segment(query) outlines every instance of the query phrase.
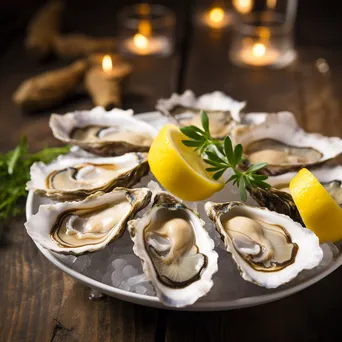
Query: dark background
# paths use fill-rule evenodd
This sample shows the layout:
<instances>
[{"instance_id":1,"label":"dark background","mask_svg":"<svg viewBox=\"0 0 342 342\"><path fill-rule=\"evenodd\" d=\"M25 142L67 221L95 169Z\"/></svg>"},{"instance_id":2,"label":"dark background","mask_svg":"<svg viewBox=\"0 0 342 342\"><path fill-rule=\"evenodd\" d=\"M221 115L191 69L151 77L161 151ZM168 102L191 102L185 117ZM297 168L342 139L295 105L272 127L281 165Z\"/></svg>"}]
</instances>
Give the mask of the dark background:
<instances>
[{"instance_id":1,"label":"dark background","mask_svg":"<svg viewBox=\"0 0 342 342\"><path fill-rule=\"evenodd\" d=\"M110 298L94 302L88 300L89 289L72 279L56 268L43 257L23 229L24 217L11 221L6 230L0 246L0 341L165 341L305 341L341 341L342 269L336 271L318 283L303 291L283 300L253 308L217 313L195 313L158 310L135 305ZM167 58L144 57L131 59L134 70L125 92L124 107L140 112L153 110L157 99L190 88L198 95L220 89L238 100L248 100L247 111L270 111L291 110L307 131L342 136L340 95L342 90L342 14L340 1L299 1L295 33L295 41L298 53L298 60L286 69L274 71L237 68L229 62L228 51L231 39L231 30L218 32L193 24L193 17L197 9L207 6L211 1L157 1L174 9L177 19L177 44L175 53ZM54 59L40 63L30 57L24 48L25 27L30 17L43 1L6 0L0 2L0 151L4 152L18 143L21 135L27 135L32 150L57 143L52 137L48 124L49 114L53 111L64 113L71 110L93 107L87 96L80 94L58 107L39 113L26 113L15 107L11 100L12 93L24 79L67 63ZM98 36L115 34L117 9L134 1L77 1L67 1L63 24L64 32L81 32ZM330 67L330 72L324 76L315 71L316 58L325 58Z\"/></svg>"}]
</instances>

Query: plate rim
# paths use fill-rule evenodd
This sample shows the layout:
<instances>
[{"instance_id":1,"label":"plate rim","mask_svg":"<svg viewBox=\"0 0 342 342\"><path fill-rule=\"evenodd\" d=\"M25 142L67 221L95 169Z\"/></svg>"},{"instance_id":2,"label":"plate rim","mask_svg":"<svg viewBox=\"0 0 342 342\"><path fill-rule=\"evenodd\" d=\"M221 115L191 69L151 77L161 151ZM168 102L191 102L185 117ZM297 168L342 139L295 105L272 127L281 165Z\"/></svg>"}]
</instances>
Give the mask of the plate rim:
<instances>
[{"instance_id":1,"label":"plate rim","mask_svg":"<svg viewBox=\"0 0 342 342\"><path fill-rule=\"evenodd\" d=\"M169 307L162 304L156 296L152 296L144 295L120 289L103 283L90 277L86 276L64 264L47 249L43 247L38 243L33 241L42 254L52 263L58 268L72 277L77 280L93 289L95 289L112 297L132 303L162 309L185 311L218 311L238 309L260 305L275 301L284 298L301 291L310 286L316 283L327 276L338 268L342 263L342 254L338 256L334 263L322 272L292 287L268 294L264 294L259 296L239 298L238 299L221 301L220 300L200 301L195 302L193 305L180 308ZM28 220L33 214L33 206L34 198L38 196L30 189L26 203L26 219ZM157 119L163 116L158 111L153 111L140 114L136 114L135 117L141 116L139 119L146 120Z\"/></svg>"}]
</instances>

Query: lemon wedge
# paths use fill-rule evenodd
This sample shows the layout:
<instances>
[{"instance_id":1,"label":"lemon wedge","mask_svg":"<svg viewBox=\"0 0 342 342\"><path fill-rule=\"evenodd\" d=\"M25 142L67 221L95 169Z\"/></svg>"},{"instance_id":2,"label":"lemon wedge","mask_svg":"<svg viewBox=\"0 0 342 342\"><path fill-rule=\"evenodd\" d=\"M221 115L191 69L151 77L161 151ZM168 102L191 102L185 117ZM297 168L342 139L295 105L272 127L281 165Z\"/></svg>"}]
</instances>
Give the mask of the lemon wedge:
<instances>
[{"instance_id":1,"label":"lemon wedge","mask_svg":"<svg viewBox=\"0 0 342 342\"><path fill-rule=\"evenodd\" d=\"M300 170L296 176L290 181L290 191L295 203L304 222L307 228L313 231L318 236L320 243L329 242L327 241L334 242L342 239L342 211L339 206L322 185L311 172L304 168Z\"/></svg>"},{"instance_id":2,"label":"lemon wedge","mask_svg":"<svg viewBox=\"0 0 342 342\"><path fill-rule=\"evenodd\" d=\"M181 141L188 139L180 130L177 126L170 124L166 124L160 131L158 135L153 142L150 148L148 156L148 160L151 171L164 188L176 196L187 201L198 201L206 199L224 187L224 183L223 179L215 181L210 174L205 169L209 167L193 149L185 146Z\"/></svg>"}]
</instances>

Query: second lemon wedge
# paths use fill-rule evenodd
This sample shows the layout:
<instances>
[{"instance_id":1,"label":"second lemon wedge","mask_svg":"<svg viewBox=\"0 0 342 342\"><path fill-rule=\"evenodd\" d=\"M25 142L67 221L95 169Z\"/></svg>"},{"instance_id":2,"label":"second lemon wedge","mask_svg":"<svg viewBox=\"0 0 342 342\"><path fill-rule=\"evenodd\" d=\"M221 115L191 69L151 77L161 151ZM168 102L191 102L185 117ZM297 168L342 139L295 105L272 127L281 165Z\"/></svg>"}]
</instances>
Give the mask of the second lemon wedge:
<instances>
[{"instance_id":1,"label":"second lemon wedge","mask_svg":"<svg viewBox=\"0 0 342 342\"><path fill-rule=\"evenodd\" d=\"M290 183L290 191L295 203L304 222L307 228L311 230L318 236L320 243L329 242L334 242L342 239L342 210L339 206L322 185L308 169L301 169L298 173L292 180Z\"/></svg>"},{"instance_id":2,"label":"second lemon wedge","mask_svg":"<svg viewBox=\"0 0 342 342\"><path fill-rule=\"evenodd\" d=\"M206 199L216 192L220 190L224 187L224 180L215 181L205 169L209 167L193 149L185 146L181 141L188 139L180 130L177 126L170 124L166 124L161 130L151 146L148 157L148 161L152 172L158 181L169 191L176 196L187 201L198 201Z\"/></svg>"}]
</instances>

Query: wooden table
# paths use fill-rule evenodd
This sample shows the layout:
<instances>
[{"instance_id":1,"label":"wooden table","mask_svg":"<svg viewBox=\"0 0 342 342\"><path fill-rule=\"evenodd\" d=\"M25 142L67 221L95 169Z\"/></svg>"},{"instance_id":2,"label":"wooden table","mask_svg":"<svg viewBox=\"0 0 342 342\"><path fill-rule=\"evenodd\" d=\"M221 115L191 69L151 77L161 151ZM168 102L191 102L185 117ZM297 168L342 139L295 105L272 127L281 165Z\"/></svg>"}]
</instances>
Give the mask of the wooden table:
<instances>
[{"instance_id":1,"label":"wooden table","mask_svg":"<svg viewBox=\"0 0 342 342\"><path fill-rule=\"evenodd\" d=\"M342 302L342 268L310 288L288 298L269 304L247 309L223 312L200 313L159 310L135 305L107 297L98 301L89 301L89 289L63 273L45 259L25 232L23 225L24 216L9 223L0 244L0 341L170 341L292 341L333 341L335 335L339 334ZM124 103L124 108L132 108L137 112L153 110L157 99L190 88L197 94L218 90L224 91L235 99L248 101L247 111L273 111L288 110L293 111L302 125L310 132L319 132L329 135L342 136L341 109L339 98L342 88L342 32L339 12L328 7L329 1L318 3L300 1L296 31L296 39L299 57L293 65L281 71L242 69L233 66L228 59L228 50L231 38L231 31L216 32L195 25L192 20L194 13L205 1L184 1L180 3L166 0L161 2L174 9L177 15L177 50L171 58L162 59L149 57L133 59L134 72L129 82ZM63 64L54 60L40 65L29 58L23 48L23 28L35 5L29 10L25 11L0 38L3 44L0 59L0 98L2 121L0 128L0 150L5 151L17 144L21 135L27 134L33 150L55 142L48 127L49 112L28 115L15 108L10 99L12 93L22 80L39 72ZM100 1L86 2L78 0L67 5L65 26L72 31L101 35L115 34L115 13L124 1ZM70 110L91 108L91 103L87 97L79 96L53 110L62 113ZM315 71L315 60L320 57L326 58L332 71L324 76Z\"/></svg>"}]
</instances>

